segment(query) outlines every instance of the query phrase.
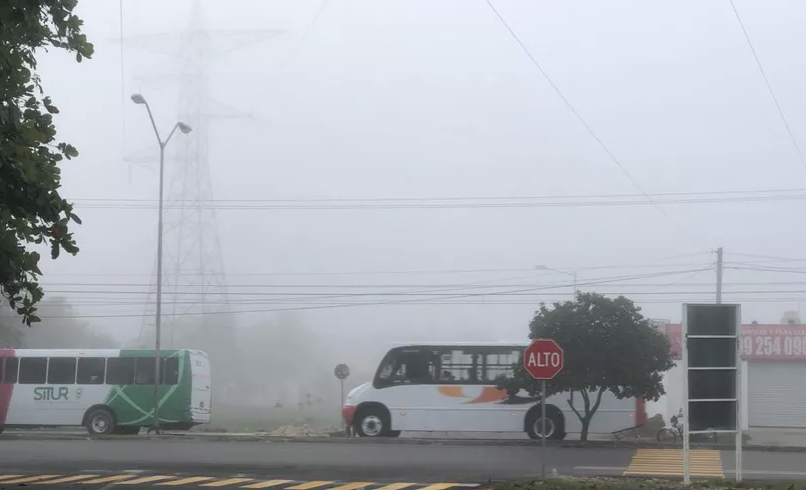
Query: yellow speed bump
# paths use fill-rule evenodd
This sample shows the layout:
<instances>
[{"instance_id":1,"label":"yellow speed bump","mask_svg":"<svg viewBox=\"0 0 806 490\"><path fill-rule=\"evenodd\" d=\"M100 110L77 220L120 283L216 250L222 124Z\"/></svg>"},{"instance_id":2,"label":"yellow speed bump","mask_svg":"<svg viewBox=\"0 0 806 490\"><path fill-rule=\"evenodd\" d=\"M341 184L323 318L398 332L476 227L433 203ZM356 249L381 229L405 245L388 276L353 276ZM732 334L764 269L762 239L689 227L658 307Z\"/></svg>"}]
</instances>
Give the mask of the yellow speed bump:
<instances>
[{"instance_id":1,"label":"yellow speed bump","mask_svg":"<svg viewBox=\"0 0 806 490\"><path fill-rule=\"evenodd\" d=\"M682 449L638 449L633 456L630 464L624 472L623 476L683 476L683 454ZM690 450L690 473L692 477L724 478L724 471L722 467L721 452L717 450L705 449Z\"/></svg>"}]
</instances>

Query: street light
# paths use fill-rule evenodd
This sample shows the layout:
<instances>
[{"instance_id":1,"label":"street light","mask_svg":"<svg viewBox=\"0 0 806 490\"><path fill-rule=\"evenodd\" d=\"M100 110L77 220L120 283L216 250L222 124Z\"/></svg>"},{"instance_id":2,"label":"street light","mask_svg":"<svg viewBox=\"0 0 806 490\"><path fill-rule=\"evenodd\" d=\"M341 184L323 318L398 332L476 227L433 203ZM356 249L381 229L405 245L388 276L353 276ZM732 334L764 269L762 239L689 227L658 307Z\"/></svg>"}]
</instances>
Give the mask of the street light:
<instances>
[{"instance_id":1,"label":"street light","mask_svg":"<svg viewBox=\"0 0 806 490\"><path fill-rule=\"evenodd\" d=\"M131 100L136 104L145 106L147 111L160 148L159 180L158 228L157 251L157 276L155 334L155 362L153 430L160 434L159 417L159 395L161 339L161 307L162 279L163 234L164 168L164 155L166 147L178 128L184 134L190 133L193 128L182 122L176 122L165 141L161 138L149 105L145 98L140 94L131 94Z\"/></svg>"},{"instance_id":2,"label":"street light","mask_svg":"<svg viewBox=\"0 0 806 490\"><path fill-rule=\"evenodd\" d=\"M577 284L577 271L571 271L571 272L553 268L549 267L545 265L536 265L533 267L537 270L550 271L558 273L572 276L573 280L572 300L576 300Z\"/></svg>"}]
</instances>

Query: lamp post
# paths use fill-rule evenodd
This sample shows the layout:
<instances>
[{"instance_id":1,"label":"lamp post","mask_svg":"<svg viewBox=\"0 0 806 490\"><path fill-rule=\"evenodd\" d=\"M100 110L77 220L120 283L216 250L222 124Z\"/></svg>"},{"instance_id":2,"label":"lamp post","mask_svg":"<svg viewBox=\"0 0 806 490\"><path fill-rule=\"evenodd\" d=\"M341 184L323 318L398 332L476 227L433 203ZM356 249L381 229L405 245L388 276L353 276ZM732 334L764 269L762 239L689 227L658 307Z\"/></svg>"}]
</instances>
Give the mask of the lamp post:
<instances>
[{"instance_id":1,"label":"lamp post","mask_svg":"<svg viewBox=\"0 0 806 490\"><path fill-rule=\"evenodd\" d=\"M133 94L130 99L136 104L145 106L160 148L159 175L158 233L157 246L157 276L155 334L155 360L153 429L156 433L160 433L159 416L159 397L161 346L162 269L163 247L163 212L164 190L164 158L165 148L178 128L185 135L192 131L191 127L182 122L176 122L165 140L161 138L148 102L141 94Z\"/></svg>"},{"instance_id":2,"label":"lamp post","mask_svg":"<svg viewBox=\"0 0 806 490\"><path fill-rule=\"evenodd\" d=\"M576 300L577 284L577 271L566 271L549 267L544 265L537 265L533 267L537 270L548 271L555 272L572 276L573 282L572 301Z\"/></svg>"}]
</instances>

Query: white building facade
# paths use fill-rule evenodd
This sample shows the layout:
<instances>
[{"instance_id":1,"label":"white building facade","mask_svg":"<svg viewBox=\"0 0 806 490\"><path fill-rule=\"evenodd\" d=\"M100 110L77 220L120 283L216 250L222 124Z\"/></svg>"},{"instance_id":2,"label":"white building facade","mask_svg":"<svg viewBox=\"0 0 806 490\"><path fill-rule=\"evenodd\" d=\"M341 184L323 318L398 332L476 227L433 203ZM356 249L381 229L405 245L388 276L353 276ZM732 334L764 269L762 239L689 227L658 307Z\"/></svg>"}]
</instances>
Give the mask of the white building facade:
<instances>
[{"instance_id":1,"label":"white building facade","mask_svg":"<svg viewBox=\"0 0 806 490\"><path fill-rule=\"evenodd\" d=\"M754 429L806 429L806 325L794 322L795 318L785 318L794 323L768 324L751 323L742 325L741 352L742 385L740 391L741 426L743 430ZM664 385L667 393L665 402L658 407L666 420L682 407L683 393L683 368L677 363L664 377ZM682 353L682 342L681 325L658 321L656 326L669 337L673 355L677 361Z\"/></svg>"}]
</instances>

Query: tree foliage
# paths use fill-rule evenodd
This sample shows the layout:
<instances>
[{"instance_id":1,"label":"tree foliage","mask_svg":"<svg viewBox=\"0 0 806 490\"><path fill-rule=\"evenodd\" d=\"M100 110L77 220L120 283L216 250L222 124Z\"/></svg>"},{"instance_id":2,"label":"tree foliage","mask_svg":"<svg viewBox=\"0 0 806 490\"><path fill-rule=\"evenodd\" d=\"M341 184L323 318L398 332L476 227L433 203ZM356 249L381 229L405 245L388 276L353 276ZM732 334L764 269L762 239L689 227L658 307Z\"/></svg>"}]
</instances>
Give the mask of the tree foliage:
<instances>
[{"instance_id":1,"label":"tree foliage","mask_svg":"<svg viewBox=\"0 0 806 490\"><path fill-rule=\"evenodd\" d=\"M96 330L87 322L79 319L66 298L57 296L49 296L40 303L39 308L43 315L42 321L35 329L27 328L19 322L17 313L5 305L0 306L0 347L21 348L82 348L86 349L99 348L119 348L119 343L115 339Z\"/></svg>"},{"instance_id":2,"label":"tree foliage","mask_svg":"<svg viewBox=\"0 0 806 490\"><path fill-rule=\"evenodd\" d=\"M547 384L547 396L560 393L569 393L567 403L581 421L582 427L581 440L586 440L591 419L599 408L603 394L608 391L618 398L637 397L655 401L665 393L662 383L662 374L673 366L669 342L663 334L653 328L632 301L622 296L612 299L596 293L578 293L574 301L555 303L551 308L542 303L530 323L530 338L551 338L561 346L564 352L564 370ZM524 370L522 365L516 365L514 378L501 381L501 387L512 393L525 388L532 396L540 393L540 382L535 380Z\"/></svg>"},{"instance_id":3,"label":"tree foliage","mask_svg":"<svg viewBox=\"0 0 806 490\"><path fill-rule=\"evenodd\" d=\"M38 283L40 254L28 248L33 244L49 244L52 258L57 258L62 250L74 255L79 251L68 225L71 221L81 223L70 204L60 196L60 161L77 157L77 150L66 142L57 142L53 116L59 112L44 92L40 78L37 74L37 53L52 47L75 53L77 62L92 56L93 47L81 32L82 21L72 13L78 0L2 0L0 4L0 292L26 325L39 321L35 306L44 296Z\"/></svg>"}]
</instances>

